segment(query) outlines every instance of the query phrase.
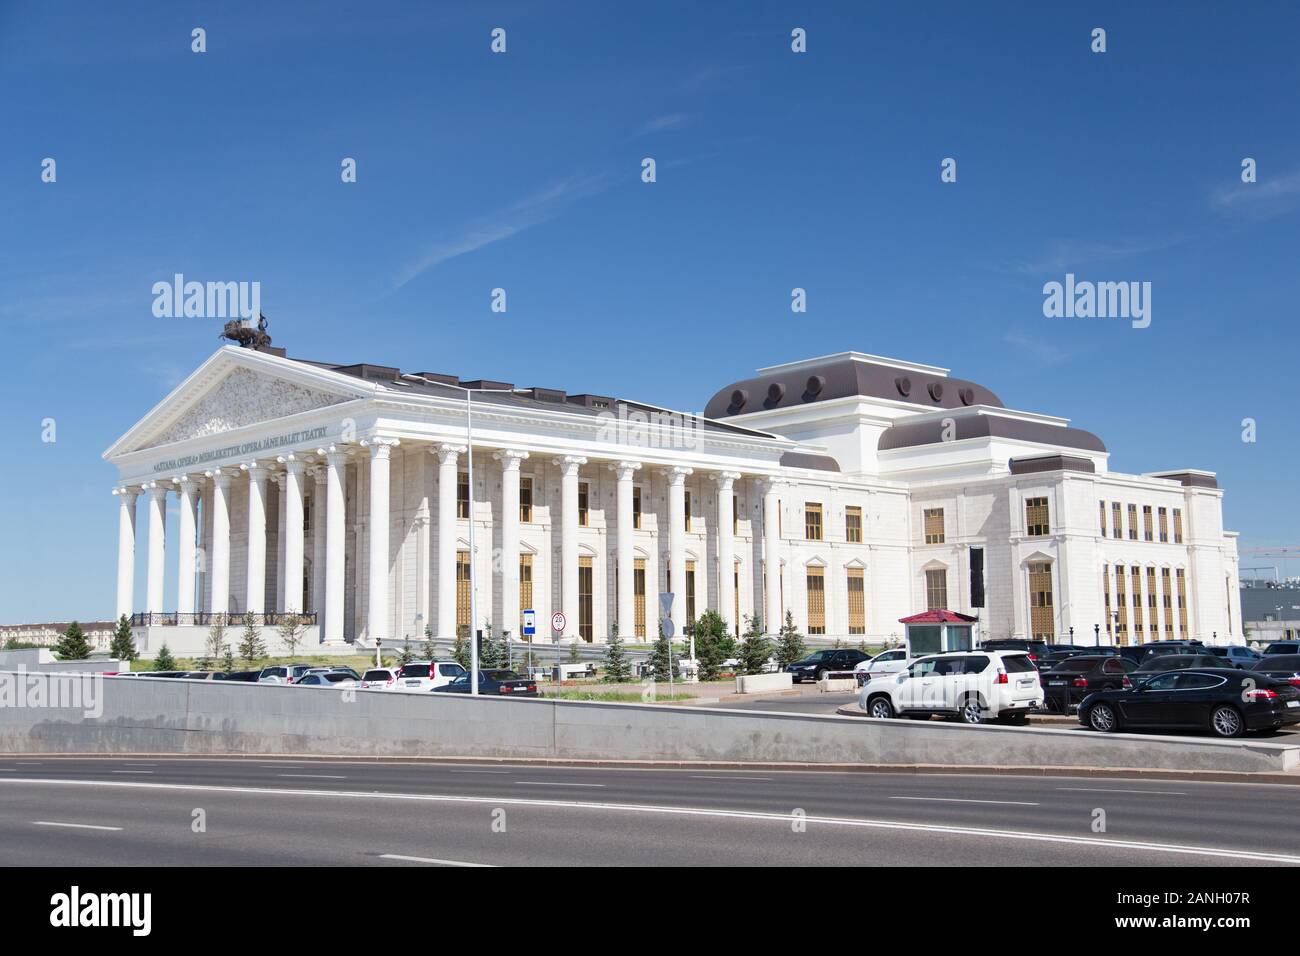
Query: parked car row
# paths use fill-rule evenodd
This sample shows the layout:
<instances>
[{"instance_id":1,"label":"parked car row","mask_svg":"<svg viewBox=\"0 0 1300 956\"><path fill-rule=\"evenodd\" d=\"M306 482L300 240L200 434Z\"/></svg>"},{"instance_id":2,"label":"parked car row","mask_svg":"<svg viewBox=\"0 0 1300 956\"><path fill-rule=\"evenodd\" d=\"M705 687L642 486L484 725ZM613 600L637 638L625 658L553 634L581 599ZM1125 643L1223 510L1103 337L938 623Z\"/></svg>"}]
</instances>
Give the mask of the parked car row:
<instances>
[{"instance_id":1,"label":"parked car row","mask_svg":"<svg viewBox=\"0 0 1300 956\"><path fill-rule=\"evenodd\" d=\"M991 718L1018 724L1025 723L1030 712L1042 706L1044 696L1037 669L1027 653L977 650L951 652L920 657L899 671L870 677L859 694L859 704L869 716L877 718L906 717L923 720L939 715L974 724Z\"/></svg>"}]
</instances>

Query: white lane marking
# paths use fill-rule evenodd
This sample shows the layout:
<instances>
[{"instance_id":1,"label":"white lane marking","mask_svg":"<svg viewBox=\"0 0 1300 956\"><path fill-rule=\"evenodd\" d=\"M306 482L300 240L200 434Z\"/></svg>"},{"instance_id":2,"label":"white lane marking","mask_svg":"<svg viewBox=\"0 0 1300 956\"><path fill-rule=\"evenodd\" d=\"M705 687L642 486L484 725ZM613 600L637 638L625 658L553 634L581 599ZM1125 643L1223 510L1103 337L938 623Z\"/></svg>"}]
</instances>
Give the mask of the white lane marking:
<instances>
[{"instance_id":1,"label":"white lane marking","mask_svg":"<svg viewBox=\"0 0 1300 956\"><path fill-rule=\"evenodd\" d=\"M531 807L545 809L569 809L658 814L670 816L693 816L789 823L789 813L566 800L548 800L518 797L498 797L293 789L276 789L244 786L85 780L54 778L0 778L0 788L10 785L88 787L319 798L413 801L436 803ZM1137 850L1300 865L1300 856L1220 847L1158 843L986 828L853 818L810 816L805 821L845 827L1018 840L1124 850Z\"/></svg>"},{"instance_id":2,"label":"white lane marking","mask_svg":"<svg viewBox=\"0 0 1300 956\"><path fill-rule=\"evenodd\" d=\"M116 774L154 774L153 770L133 770L112 770L111 773Z\"/></svg>"},{"instance_id":3,"label":"white lane marking","mask_svg":"<svg viewBox=\"0 0 1300 956\"><path fill-rule=\"evenodd\" d=\"M1040 806L1038 802L989 800L978 799L911 796L891 796L887 799L896 800L962 803L1019 806Z\"/></svg>"},{"instance_id":4,"label":"white lane marking","mask_svg":"<svg viewBox=\"0 0 1300 956\"><path fill-rule=\"evenodd\" d=\"M606 788L605 784L567 782L518 781L513 781L520 785L543 786L585 788Z\"/></svg>"},{"instance_id":5,"label":"white lane marking","mask_svg":"<svg viewBox=\"0 0 1300 956\"><path fill-rule=\"evenodd\" d=\"M504 770L469 769L456 769L449 772L460 774L495 774L502 775L510 773L510 771Z\"/></svg>"},{"instance_id":6,"label":"white lane marking","mask_svg":"<svg viewBox=\"0 0 1300 956\"><path fill-rule=\"evenodd\" d=\"M396 854L380 854L380 859L386 859L458 867L493 867L489 864L433 858Z\"/></svg>"},{"instance_id":7,"label":"white lane marking","mask_svg":"<svg viewBox=\"0 0 1300 956\"><path fill-rule=\"evenodd\" d=\"M295 774L283 773L277 775L278 777L291 778L331 779L336 779L341 780L348 778L343 775L315 774Z\"/></svg>"},{"instance_id":8,"label":"white lane marking","mask_svg":"<svg viewBox=\"0 0 1300 956\"><path fill-rule=\"evenodd\" d=\"M755 781L761 782L766 781L770 781L774 778L766 777L747 776L728 774L692 774L691 779L724 780Z\"/></svg>"},{"instance_id":9,"label":"white lane marking","mask_svg":"<svg viewBox=\"0 0 1300 956\"><path fill-rule=\"evenodd\" d=\"M44 821L33 821L33 825L53 827L89 829L103 831L120 831L124 828L117 827L64 822Z\"/></svg>"},{"instance_id":10,"label":"white lane marking","mask_svg":"<svg viewBox=\"0 0 1300 956\"><path fill-rule=\"evenodd\" d=\"M1104 793L1139 794L1174 795L1188 795L1187 792L1171 791L1127 789L1099 788L1067 787L1057 787L1057 791Z\"/></svg>"}]
</instances>

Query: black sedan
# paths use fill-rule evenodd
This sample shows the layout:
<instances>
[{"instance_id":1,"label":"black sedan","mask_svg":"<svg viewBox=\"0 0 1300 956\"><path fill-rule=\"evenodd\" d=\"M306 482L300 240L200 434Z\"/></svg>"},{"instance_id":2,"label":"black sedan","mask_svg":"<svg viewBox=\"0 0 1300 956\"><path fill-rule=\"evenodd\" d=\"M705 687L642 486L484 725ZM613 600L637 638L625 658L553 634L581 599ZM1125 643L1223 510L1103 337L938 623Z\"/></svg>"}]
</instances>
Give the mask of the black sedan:
<instances>
[{"instance_id":1,"label":"black sedan","mask_svg":"<svg viewBox=\"0 0 1300 956\"><path fill-rule=\"evenodd\" d=\"M480 695L519 697L539 697L536 681L522 677L513 671L502 669L489 669L479 671L479 687L478 691ZM470 673L458 677L448 684L431 688L433 693L447 693L470 694Z\"/></svg>"},{"instance_id":2,"label":"black sedan","mask_svg":"<svg viewBox=\"0 0 1300 956\"><path fill-rule=\"evenodd\" d=\"M1300 654L1274 655L1264 657L1250 669L1251 673L1262 675L1271 679L1288 683L1294 686L1300 687Z\"/></svg>"},{"instance_id":3,"label":"black sedan","mask_svg":"<svg viewBox=\"0 0 1300 956\"><path fill-rule=\"evenodd\" d=\"M1130 674L1130 683L1135 684L1141 679L1170 671L1194 668L1222 668L1228 666L1220 659L1210 654L1168 654L1149 657Z\"/></svg>"},{"instance_id":4,"label":"black sedan","mask_svg":"<svg viewBox=\"0 0 1300 956\"><path fill-rule=\"evenodd\" d=\"M792 683L800 683L805 680L816 681L830 673L843 672L852 673L859 662L870 659L868 654L855 648L841 648L820 650L787 666L786 671L792 674Z\"/></svg>"},{"instance_id":5,"label":"black sedan","mask_svg":"<svg viewBox=\"0 0 1300 956\"><path fill-rule=\"evenodd\" d=\"M1068 713L1087 695L1096 691L1122 688L1126 675L1136 667L1131 661L1115 655L1075 655L1059 662L1040 674L1040 679L1045 695L1044 705L1046 709L1064 714Z\"/></svg>"},{"instance_id":6,"label":"black sedan","mask_svg":"<svg viewBox=\"0 0 1300 956\"><path fill-rule=\"evenodd\" d=\"M1300 722L1300 688L1237 669L1221 667L1171 671L1135 682L1131 689L1101 691L1087 696L1079 706L1079 722L1094 730L1108 732L1131 728L1191 728L1208 729L1219 737L1237 737L1249 730L1267 730Z\"/></svg>"}]
</instances>

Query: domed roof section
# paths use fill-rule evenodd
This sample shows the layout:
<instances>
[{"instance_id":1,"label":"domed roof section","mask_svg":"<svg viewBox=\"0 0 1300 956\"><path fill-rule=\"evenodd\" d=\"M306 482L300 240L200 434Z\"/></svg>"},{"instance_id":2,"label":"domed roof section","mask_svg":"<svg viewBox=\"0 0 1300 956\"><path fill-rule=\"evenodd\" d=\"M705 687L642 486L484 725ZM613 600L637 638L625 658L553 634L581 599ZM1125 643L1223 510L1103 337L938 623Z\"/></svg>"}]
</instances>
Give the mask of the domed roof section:
<instances>
[{"instance_id":1,"label":"domed roof section","mask_svg":"<svg viewBox=\"0 0 1300 956\"><path fill-rule=\"evenodd\" d=\"M852 352L848 352L759 370L757 377L734 383L718 391L707 403L703 416L713 419L780 408L786 408L854 396L861 396L907 403L922 408L959 408L975 405L1003 407L1001 400L990 390L974 382L948 377L946 369Z\"/></svg>"}]
</instances>

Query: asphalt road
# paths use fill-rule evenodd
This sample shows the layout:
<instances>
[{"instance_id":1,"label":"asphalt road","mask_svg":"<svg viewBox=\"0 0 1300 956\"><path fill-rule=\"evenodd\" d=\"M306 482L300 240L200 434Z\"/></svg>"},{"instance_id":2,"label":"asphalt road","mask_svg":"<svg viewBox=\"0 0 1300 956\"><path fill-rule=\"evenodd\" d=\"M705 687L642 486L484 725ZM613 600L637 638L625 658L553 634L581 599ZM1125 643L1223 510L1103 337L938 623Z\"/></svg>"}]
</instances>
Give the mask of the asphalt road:
<instances>
[{"instance_id":1,"label":"asphalt road","mask_svg":"<svg viewBox=\"0 0 1300 956\"><path fill-rule=\"evenodd\" d=\"M1300 829L1293 825L1300 789L1289 785L1127 780L1114 778L601 768L262 758L108 758L0 757L0 865L777 865L1229 865L1300 864ZM1094 830L1100 811L1104 814L1105 832Z\"/></svg>"}]
</instances>

